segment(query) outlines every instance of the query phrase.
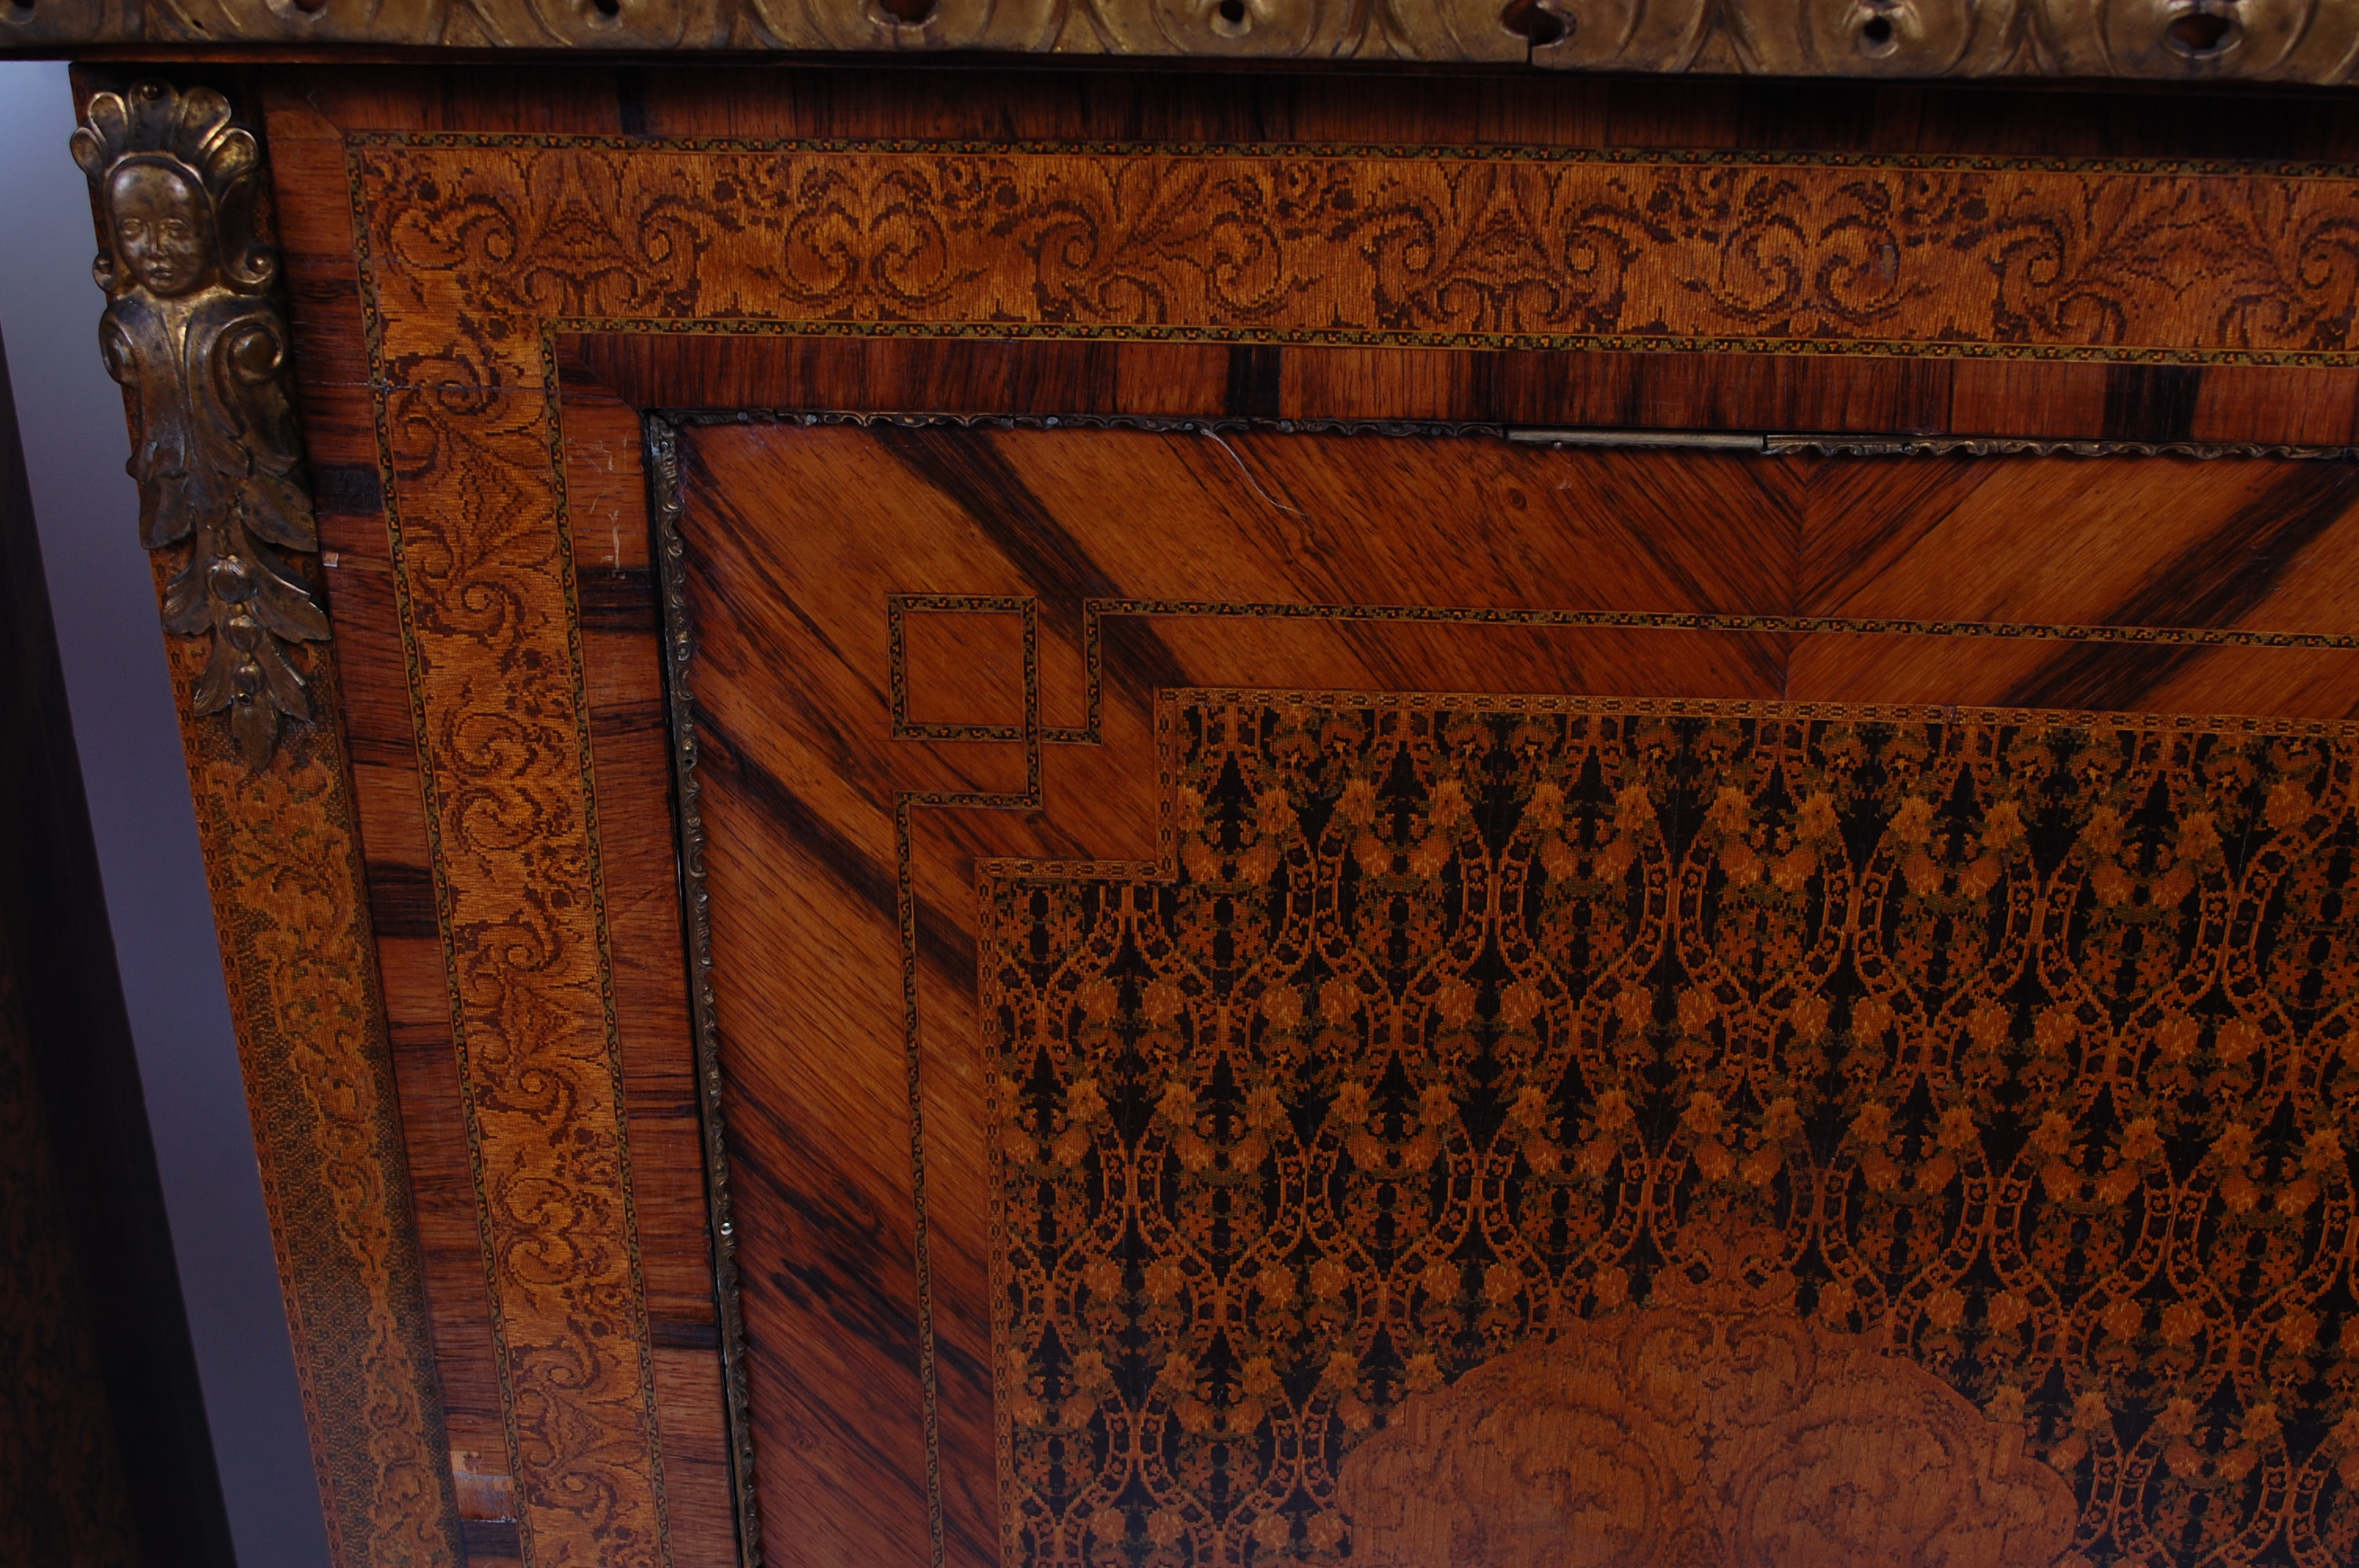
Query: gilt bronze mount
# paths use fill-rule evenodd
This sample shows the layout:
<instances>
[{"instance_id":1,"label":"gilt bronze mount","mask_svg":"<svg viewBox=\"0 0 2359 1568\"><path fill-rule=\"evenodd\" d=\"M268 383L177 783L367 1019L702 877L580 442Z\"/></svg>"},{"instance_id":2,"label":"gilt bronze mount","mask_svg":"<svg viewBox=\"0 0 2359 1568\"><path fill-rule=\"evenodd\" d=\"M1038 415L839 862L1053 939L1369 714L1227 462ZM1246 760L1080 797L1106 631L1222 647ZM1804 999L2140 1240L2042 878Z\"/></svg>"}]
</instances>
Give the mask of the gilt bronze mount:
<instances>
[{"instance_id":1,"label":"gilt bronze mount","mask_svg":"<svg viewBox=\"0 0 2359 1568\"><path fill-rule=\"evenodd\" d=\"M422 47L475 50L711 51L809 54L959 51L1027 56L1515 64L1556 70L1884 80L2035 77L2201 82L2234 80L2317 85L2347 82L2359 64L2359 3L2349 0L0 0L0 48L92 44Z\"/></svg>"},{"instance_id":2,"label":"gilt bronze mount","mask_svg":"<svg viewBox=\"0 0 2359 1568\"><path fill-rule=\"evenodd\" d=\"M259 767L270 758L283 720L311 717L304 676L289 657L289 643L325 640L329 623L296 557L317 553L318 535L285 380L289 336L276 294L277 257L253 227L261 164L259 146L219 92L148 82L93 96L71 145L101 211L103 247L93 272L109 297L100 330L107 371L125 388L134 445L128 468L141 489L141 542L152 551L187 546L187 557L164 589L163 624L173 634L210 637L211 652L191 699L197 716L223 713L247 761Z\"/></svg>"}]
</instances>

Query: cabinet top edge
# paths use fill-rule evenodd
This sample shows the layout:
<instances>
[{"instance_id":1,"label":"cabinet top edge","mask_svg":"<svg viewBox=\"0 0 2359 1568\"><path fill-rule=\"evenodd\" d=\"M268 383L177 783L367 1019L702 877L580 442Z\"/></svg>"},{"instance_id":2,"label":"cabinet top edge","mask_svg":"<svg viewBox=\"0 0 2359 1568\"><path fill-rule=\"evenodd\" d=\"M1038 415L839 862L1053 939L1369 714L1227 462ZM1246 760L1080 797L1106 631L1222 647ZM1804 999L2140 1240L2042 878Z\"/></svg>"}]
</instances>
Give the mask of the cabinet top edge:
<instances>
[{"instance_id":1,"label":"cabinet top edge","mask_svg":"<svg viewBox=\"0 0 2359 1568\"><path fill-rule=\"evenodd\" d=\"M590 55L724 59L958 56L981 63L1033 60L1187 62L1190 66L1327 64L1359 69L1473 66L1561 72L1771 78L1854 82L1992 80L2322 87L2348 84L2359 71L2359 0L1632 0L1603 8L1564 0L0 0L0 56L359 59Z\"/></svg>"}]
</instances>

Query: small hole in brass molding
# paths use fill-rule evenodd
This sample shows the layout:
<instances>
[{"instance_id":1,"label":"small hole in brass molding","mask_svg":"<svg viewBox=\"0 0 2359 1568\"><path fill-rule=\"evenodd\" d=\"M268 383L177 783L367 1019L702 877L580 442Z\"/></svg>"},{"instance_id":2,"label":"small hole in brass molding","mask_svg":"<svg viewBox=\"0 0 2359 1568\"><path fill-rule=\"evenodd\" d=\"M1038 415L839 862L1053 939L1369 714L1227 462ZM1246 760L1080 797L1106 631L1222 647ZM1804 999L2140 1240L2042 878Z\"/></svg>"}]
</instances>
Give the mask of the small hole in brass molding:
<instances>
[{"instance_id":1,"label":"small hole in brass molding","mask_svg":"<svg viewBox=\"0 0 2359 1568\"><path fill-rule=\"evenodd\" d=\"M923 25L931 18L937 7L935 0L875 0L878 8L895 23L908 26Z\"/></svg>"},{"instance_id":2,"label":"small hole in brass molding","mask_svg":"<svg viewBox=\"0 0 2359 1568\"><path fill-rule=\"evenodd\" d=\"M2224 52L2233 44L2239 30L2233 17L2214 12L2199 10L2184 13L2170 22L2165 29L2165 39L2173 49L2191 59L2210 58Z\"/></svg>"},{"instance_id":3,"label":"small hole in brass molding","mask_svg":"<svg viewBox=\"0 0 2359 1568\"><path fill-rule=\"evenodd\" d=\"M1224 37L1240 37L1250 31L1253 19L1245 0L1219 0L1208 18L1213 31Z\"/></svg>"},{"instance_id":4,"label":"small hole in brass molding","mask_svg":"<svg viewBox=\"0 0 2359 1568\"><path fill-rule=\"evenodd\" d=\"M1897 46L1896 27L1888 16L1875 15L1868 17L1858 30L1863 51L1871 54L1880 54L1888 52Z\"/></svg>"},{"instance_id":5,"label":"small hole in brass molding","mask_svg":"<svg viewBox=\"0 0 2359 1568\"><path fill-rule=\"evenodd\" d=\"M591 0L591 7L597 19L605 22L613 22L620 18L622 8L621 0Z\"/></svg>"},{"instance_id":6,"label":"small hole in brass molding","mask_svg":"<svg viewBox=\"0 0 2359 1568\"><path fill-rule=\"evenodd\" d=\"M297 9L308 15L316 15L325 10L329 0L288 0L290 4Z\"/></svg>"},{"instance_id":7,"label":"small hole in brass molding","mask_svg":"<svg viewBox=\"0 0 2359 1568\"><path fill-rule=\"evenodd\" d=\"M1572 22L1543 7L1539 0L1509 0L1500 14L1501 23L1508 31L1523 38L1534 48L1545 47L1562 41L1572 31Z\"/></svg>"}]
</instances>

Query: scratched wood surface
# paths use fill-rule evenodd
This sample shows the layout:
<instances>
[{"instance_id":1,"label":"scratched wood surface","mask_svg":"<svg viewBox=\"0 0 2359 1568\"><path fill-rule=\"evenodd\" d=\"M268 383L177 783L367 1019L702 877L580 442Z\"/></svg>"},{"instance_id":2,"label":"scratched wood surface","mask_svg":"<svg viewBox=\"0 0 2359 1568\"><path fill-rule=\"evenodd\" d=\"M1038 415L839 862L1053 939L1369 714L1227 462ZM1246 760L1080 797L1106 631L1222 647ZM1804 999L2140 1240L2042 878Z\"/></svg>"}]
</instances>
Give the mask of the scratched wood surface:
<instances>
[{"instance_id":1,"label":"scratched wood surface","mask_svg":"<svg viewBox=\"0 0 2359 1568\"><path fill-rule=\"evenodd\" d=\"M358 254L386 210L354 182L353 138L397 132L595 137L614 169L699 136L1263 142L2270 160L2353 160L2359 123L2340 103L1721 84L1547 83L948 70L431 70L390 67L261 74L363 843L459 1498L471 1560L727 1562L735 1552L686 994L640 411L681 408L1419 421L2337 445L2355 439L2359 369L2321 366L1150 342L1035 342L559 332L546 384L533 346L603 278L653 288L677 255L559 257L521 289L503 271L369 253L393 357L374 363ZM690 431L689 538L725 1027L768 1558L792 1562L897 1561L931 1552L889 795L899 789L1022 791L1022 746L889 740L882 594L899 590L1037 599L1045 721L1082 722L1081 602L1130 597L2097 624L2336 629L2350 551L2345 464L2234 460L1867 460L1541 451L1476 438L751 427ZM914 831L923 1014L971 1057L973 856L983 853L1147 857L1154 848L1147 693L1182 681L1958 702L2342 715L2353 696L2340 651L1753 629L1550 628L1114 616L1105 622L1103 743L1048 748L1044 812L919 813ZM464 1030L589 1031L605 987L619 1076L607 1153L628 1153L638 1286L582 1311L637 1313L651 1391L572 1448L561 1395L521 1421L494 1309L534 1236L489 1232L462 1079ZM953 1069L927 1079L929 1137L945 1552L993 1553L978 1123ZM561 891L560 923L603 896L597 961L560 1000L495 1009L497 922L438 904L437 833L422 759L483 790L473 886ZM1021 639L1011 613L912 615L907 646L910 721L1021 726ZM573 745L502 747L483 716L577 681L599 833L548 861L490 806ZM428 621L503 635L545 613L548 637L472 670L474 707L425 704L456 666L420 640ZM549 229L587 198L561 181L531 187L517 212ZM400 587L392 537L441 557ZM472 979L453 966L460 940L490 956Z\"/></svg>"}]
</instances>

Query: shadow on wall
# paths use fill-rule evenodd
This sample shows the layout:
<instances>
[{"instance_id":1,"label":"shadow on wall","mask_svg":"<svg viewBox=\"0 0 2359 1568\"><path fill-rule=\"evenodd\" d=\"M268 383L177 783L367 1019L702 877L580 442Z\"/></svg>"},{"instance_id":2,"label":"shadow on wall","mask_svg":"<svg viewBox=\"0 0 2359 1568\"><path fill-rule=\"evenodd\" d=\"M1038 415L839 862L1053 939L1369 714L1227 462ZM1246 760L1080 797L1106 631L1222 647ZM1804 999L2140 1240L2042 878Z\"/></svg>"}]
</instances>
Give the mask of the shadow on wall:
<instances>
[{"instance_id":1,"label":"shadow on wall","mask_svg":"<svg viewBox=\"0 0 2359 1568\"><path fill-rule=\"evenodd\" d=\"M246 1116L147 562L137 540L138 497L123 466L128 448L119 393L101 366L95 329L104 300L90 276L93 242L85 180L65 149L75 122L64 64L0 60L0 315L73 730L187 1315L237 1560L243 1568L324 1568L328 1556Z\"/></svg>"}]
</instances>

